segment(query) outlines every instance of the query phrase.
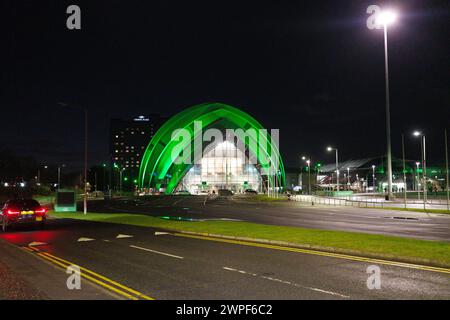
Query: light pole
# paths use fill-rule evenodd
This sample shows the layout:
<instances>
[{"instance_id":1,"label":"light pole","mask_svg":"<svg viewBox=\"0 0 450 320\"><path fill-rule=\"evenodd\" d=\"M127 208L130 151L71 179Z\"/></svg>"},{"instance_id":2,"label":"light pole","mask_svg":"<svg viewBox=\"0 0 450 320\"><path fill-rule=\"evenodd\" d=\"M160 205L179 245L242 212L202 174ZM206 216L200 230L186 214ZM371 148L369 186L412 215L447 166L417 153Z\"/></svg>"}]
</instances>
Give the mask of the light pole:
<instances>
[{"instance_id":1,"label":"light pole","mask_svg":"<svg viewBox=\"0 0 450 320\"><path fill-rule=\"evenodd\" d=\"M350 188L350 169L351 168L347 167L347 184L349 190Z\"/></svg>"},{"instance_id":2,"label":"light pole","mask_svg":"<svg viewBox=\"0 0 450 320\"><path fill-rule=\"evenodd\" d=\"M387 34L388 26L394 23L396 19L396 15L393 11L386 10L379 13L376 20L377 24L382 25L384 30L384 44L385 66L385 74L386 114L386 125L387 159L388 183L388 199L392 198L392 172L391 139L390 116L390 110L389 87L389 81L388 58L388 49Z\"/></svg>"},{"instance_id":3,"label":"light pole","mask_svg":"<svg viewBox=\"0 0 450 320\"><path fill-rule=\"evenodd\" d=\"M87 214L87 188L88 180L87 182L88 152L88 112L86 108L80 108L85 111L84 112L84 120L85 124L84 141L84 191L83 208L84 214ZM62 102L57 103L61 106L65 107L70 106L69 104Z\"/></svg>"},{"instance_id":4,"label":"light pole","mask_svg":"<svg viewBox=\"0 0 450 320\"><path fill-rule=\"evenodd\" d=\"M311 169L310 165L311 161L309 160L308 160L306 162L308 166L308 185L309 195L311 195Z\"/></svg>"},{"instance_id":5,"label":"light pole","mask_svg":"<svg viewBox=\"0 0 450 320\"><path fill-rule=\"evenodd\" d=\"M303 160L307 163L308 169L308 194L311 195L311 165L310 167L311 163L311 161L308 156L308 160L307 157L303 156L302 155L302 160Z\"/></svg>"},{"instance_id":6,"label":"light pole","mask_svg":"<svg viewBox=\"0 0 450 320\"><path fill-rule=\"evenodd\" d=\"M58 190L62 189L60 188L61 182L61 168L66 166L65 165L65 164L58 166Z\"/></svg>"},{"instance_id":7,"label":"light pole","mask_svg":"<svg viewBox=\"0 0 450 320\"><path fill-rule=\"evenodd\" d=\"M337 191L339 191L339 172L338 155L338 149L336 148L331 147L327 147L327 151L331 152L332 151L334 150L335 151L336 161L336 175L337 187Z\"/></svg>"},{"instance_id":8,"label":"light pole","mask_svg":"<svg viewBox=\"0 0 450 320\"><path fill-rule=\"evenodd\" d=\"M416 162L416 177L415 175L416 181L416 188L418 196L418 200L420 200L420 187L419 172L420 162Z\"/></svg>"},{"instance_id":9,"label":"light pole","mask_svg":"<svg viewBox=\"0 0 450 320\"><path fill-rule=\"evenodd\" d=\"M377 166L373 165L372 164L372 168L373 174L372 172L373 182L373 193L375 193L375 167Z\"/></svg>"},{"instance_id":10,"label":"light pole","mask_svg":"<svg viewBox=\"0 0 450 320\"><path fill-rule=\"evenodd\" d=\"M423 135L420 131L416 131L412 134L415 136L421 138L421 148L422 164L422 168L423 188L423 200L424 210L426 210L427 192L427 187L426 166L426 138L424 134Z\"/></svg>"},{"instance_id":11,"label":"light pole","mask_svg":"<svg viewBox=\"0 0 450 320\"><path fill-rule=\"evenodd\" d=\"M450 199L449 182L449 173L448 154L448 146L447 133L447 129L445 129L445 149L446 167L446 184L447 202L447 210L450 210Z\"/></svg>"},{"instance_id":12,"label":"light pole","mask_svg":"<svg viewBox=\"0 0 450 320\"><path fill-rule=\"evenodd\" d=\"M401 135L402 139L402 149L403 167L403 181L404 185L403 189L404 197L404 204L405 210L407 206L407 202L406 189L407 188L406 181L406 172L405 157L405 153L404 138L404 134Z\"/></svg>"}]
</instances>

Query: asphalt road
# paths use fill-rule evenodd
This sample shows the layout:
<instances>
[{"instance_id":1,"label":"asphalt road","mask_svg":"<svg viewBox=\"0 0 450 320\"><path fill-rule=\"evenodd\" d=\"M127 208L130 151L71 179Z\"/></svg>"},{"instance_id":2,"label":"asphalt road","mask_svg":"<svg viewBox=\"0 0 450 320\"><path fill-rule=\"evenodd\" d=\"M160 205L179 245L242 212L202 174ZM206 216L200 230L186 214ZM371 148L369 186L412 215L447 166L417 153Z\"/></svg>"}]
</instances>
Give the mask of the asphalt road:
<instances>
[{"instance_id":1,"label":"asphalt road","mask_svg":"<svg viewBox=\"0 0 450 320\"><path fill-rule=\"evenodd\" d=\"M21 227L11 232L0 234L0 238L12 244L22 254L26 254L20 249L35 241L35 249L69 261L155 299L377 299L450 299L450 274L389 265L379 265L381 272L381 289L368 290L366 283L369 275L366 270L372 263L318 255L193 238L171 234L155 235L156 229L62 219L52 219L45 230L36 230L31 227ZM50 284L60 291L67 290L65 278L54 281ZM30 268L45 263L40 259L35 259ZM58 273L66 277L64 270L59 269ZM37 253L26 252L30 257ZM43 275L33 274L36 279ZM42 280L34 283L39 287Z\"/></svg>"},{"instance_id":2,"label":"asphalt road","mask_svg":"<svg viewBox=\"0 0 450 320\"><path fill-rule=\"evenodd\" d=\"M376 209L368 209L364 208L311 205L299 202L287 202L280 203L260 202L256 203L248 201L241 197L207 199L203 196L155 196L137 200L131 199L126 199L107 201L92 201L89 206L95 212L119 212L138 213L156 216L174 216L198 219L233 219L264 224L290 226L321 229L361 232L433 240L450 241L450 215L442 214L432 214Z\"/></svg>"}]
</instances>

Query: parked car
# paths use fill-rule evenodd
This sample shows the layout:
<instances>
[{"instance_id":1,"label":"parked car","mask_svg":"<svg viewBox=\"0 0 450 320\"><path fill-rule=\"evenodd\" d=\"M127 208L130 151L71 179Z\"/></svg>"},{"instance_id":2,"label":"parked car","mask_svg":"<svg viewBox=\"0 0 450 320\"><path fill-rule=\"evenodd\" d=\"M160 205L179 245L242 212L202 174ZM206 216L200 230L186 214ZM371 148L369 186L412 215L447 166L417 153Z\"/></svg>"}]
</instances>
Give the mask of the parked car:
<instances>
[{"instance_id":1,"label":"parked car","mask_svg":"<svg viewBox=\"0 0 450 320\"><path fill-rule=\"evenodd\" d=\"M180 190L178 191L177 191L173 194L178 195L190 195L190 192L187 190Z\"/></svg>"},{"instance_id":2,"label":"parked car","mask_svg":"<svg viewBox=\"0 0 450 320\"><path fill-rule=\"evenodd\" d=\"M246 194L257 194L259 193L255 190L251 189L247 189L243 192Z\"/></svg>"},{"instance_id":3,"label":"parked car","mask_svg":"<svg viewBox=\"0 0 450 320\"><path fill-rule=\"evenodd\" d=\"M1 230L5 232L10 226L23 223L37 224L41 227L44 227L47 217L47 209L39 204L39 202L33 199L15 199L13 200L8 200L4 205L0 213L0 224Z\"/></svg>"}]
</instances>

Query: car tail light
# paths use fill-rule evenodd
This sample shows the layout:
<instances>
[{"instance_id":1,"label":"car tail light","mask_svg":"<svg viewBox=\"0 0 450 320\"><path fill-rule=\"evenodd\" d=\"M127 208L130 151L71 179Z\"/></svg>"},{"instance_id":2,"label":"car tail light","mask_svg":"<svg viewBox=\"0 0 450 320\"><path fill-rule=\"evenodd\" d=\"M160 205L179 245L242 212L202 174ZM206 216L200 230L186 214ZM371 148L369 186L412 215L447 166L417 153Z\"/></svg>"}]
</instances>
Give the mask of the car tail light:
<instances>
[{"instance_id":1,"label":"car tail light","mask_svg":"<svg viewBox=\"0 0 450 320\"><path fill-rule=\"evenodd\" d=\"M47 212L46 208L43 208L41 207L39 208L34 211L35 213L35 214L39 215L43 215Z\"/></svg>"},{"instance_id":2,"label":"car tail light","mask_svg":"<svg viewBox=\"0 0 450 320\"><path fill-rule=\"evenodd\" d=\"M7 215L16 215L20 214L20 211L19 211L15 209L9 209L6 211Z\"/></svg>"}]
</instances>

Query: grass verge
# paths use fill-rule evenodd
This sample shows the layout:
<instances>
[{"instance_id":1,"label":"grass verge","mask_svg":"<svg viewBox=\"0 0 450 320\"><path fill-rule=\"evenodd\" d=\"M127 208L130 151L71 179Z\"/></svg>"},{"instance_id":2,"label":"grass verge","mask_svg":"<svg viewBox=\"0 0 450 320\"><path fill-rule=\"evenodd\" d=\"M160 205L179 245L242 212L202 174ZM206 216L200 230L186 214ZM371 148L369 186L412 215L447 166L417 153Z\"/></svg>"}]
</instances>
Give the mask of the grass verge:
<instances>
[{"instance_id":1,"label":"grass verge","mask_svg":"<svg viewBox=\"0 0 450 320\"><path fill-rule=\"evenodd\" d=\"M426 210L418 208L409 208L393 207L379 207L379 209L392 210L402 211L415 212L429 213L446 214L450 214L450 212L449 210L439 209L426 209Z\"/></svg>"},{"instance_id":2,"label":"grass verge","mask_svg":"<svg viewBox=\"0 0 450 320\"><path fill-rule=\"evenodd\" d=\"M420 261L424 263L442 266L450 266L450 242L445 242L411 239L407 238L338 231L334 231L293 227L275 226L244 222L220 221L208 221L192 222L169 220L144 215L120 213L89 213L85 216L81 213L57 213L51 212L51 216L59 218L69 218L109 223L125 224L146 227L152 227L172 230L196 232L238 237L280 241L316 247L329 248L338 251L347 251L374 256L389 258L401 261Z\"/></svg>"},{"instance_id":3,"label":"grass verge","mask_svg":"<svg viewBox=\"0 0 450 320\"><path fill-rule=\"evenodd\" d=\"M263 194L260 194L256 195L251 195L241 198L243 200L258 202L272 202L287 201L287 197L284 195L279 195L279 197L278 198L274 197L268 197L267 195Z\"/></svg>"}]
</instances>

